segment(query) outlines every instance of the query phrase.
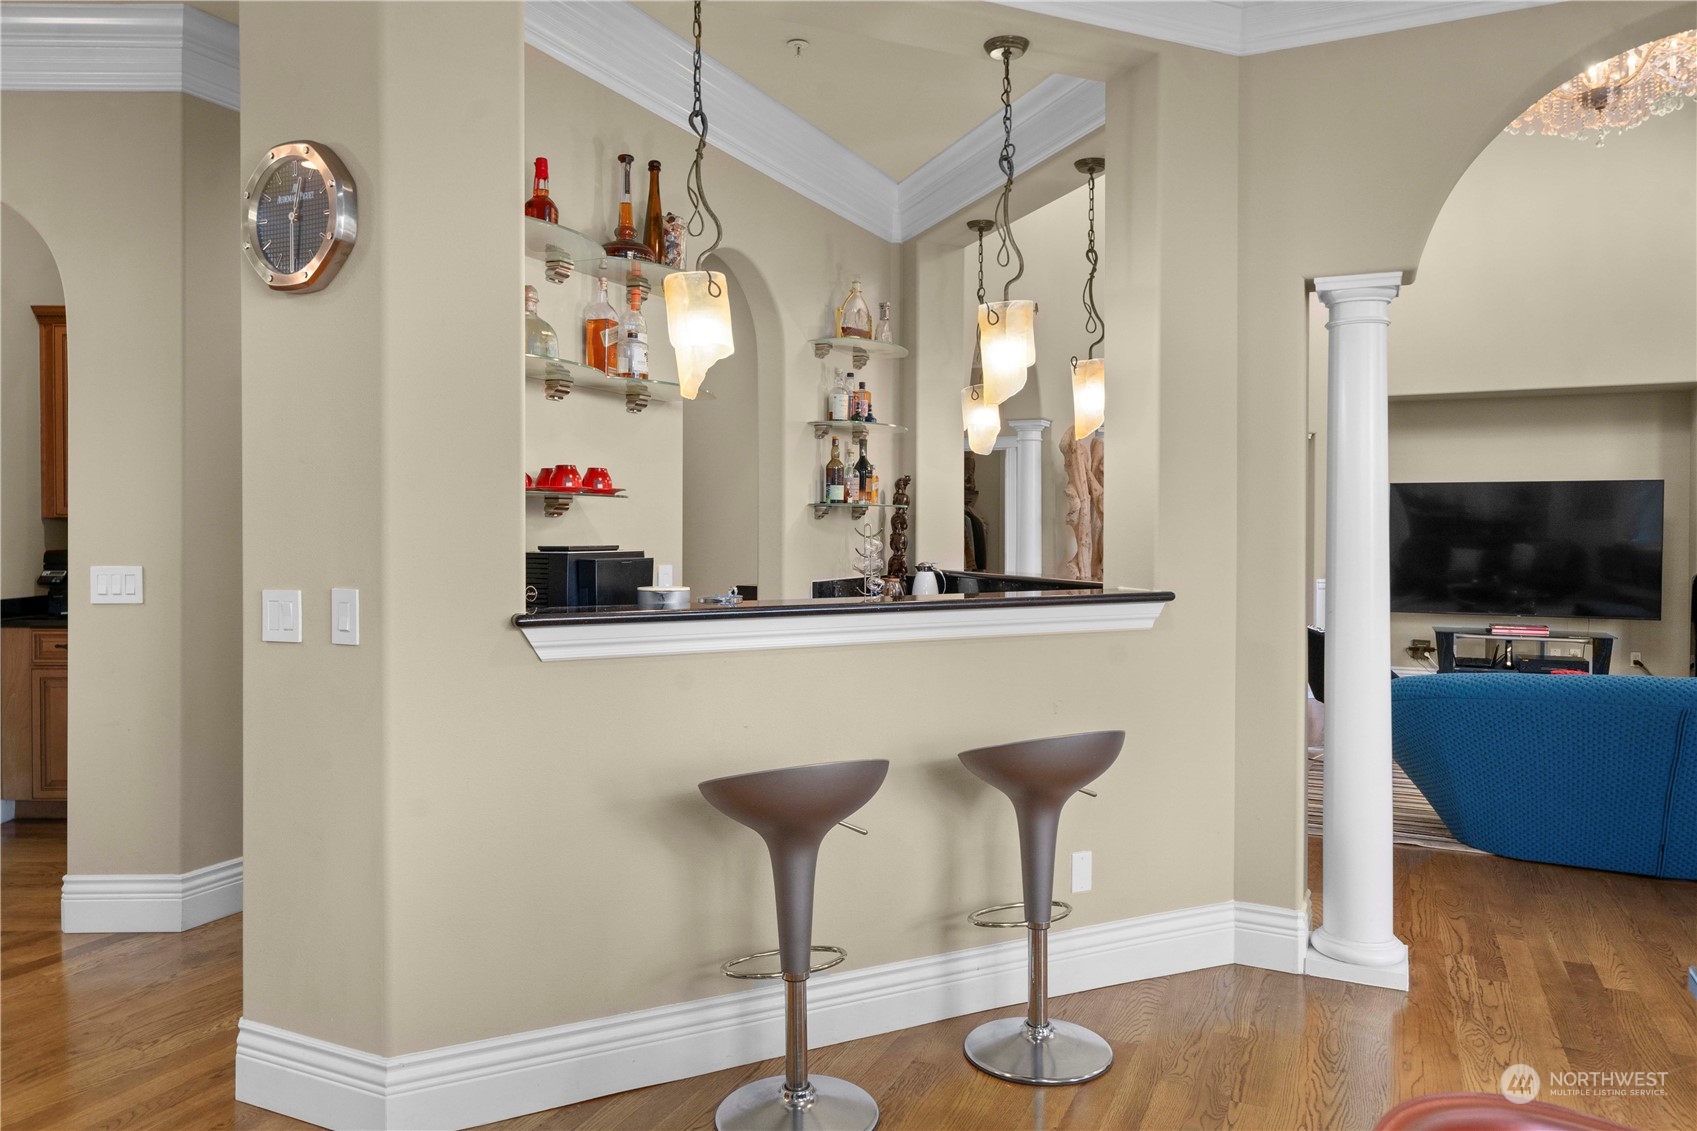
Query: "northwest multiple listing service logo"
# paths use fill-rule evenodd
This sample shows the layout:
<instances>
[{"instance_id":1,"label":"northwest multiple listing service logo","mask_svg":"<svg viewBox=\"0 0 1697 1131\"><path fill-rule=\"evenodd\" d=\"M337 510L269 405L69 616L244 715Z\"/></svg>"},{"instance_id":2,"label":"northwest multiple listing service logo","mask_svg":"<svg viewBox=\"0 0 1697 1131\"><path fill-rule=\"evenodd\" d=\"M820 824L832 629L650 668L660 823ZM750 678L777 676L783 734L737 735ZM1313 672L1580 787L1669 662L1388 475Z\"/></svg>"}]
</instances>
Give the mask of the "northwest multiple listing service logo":
<instances>
[{"instance_id":1,"label":"northwest multiple listing service logo","mask_svg":"<svg viewBox=\"0 0 1697 1131\"><path fill-rule=\"evenodd\" d=\"M1666 1071L1586 1071L1564 1070L1549 1073L1550 1097L1647 1096L1666 1096ZM1500 1091L1505 1098L1516 1104L1525 1104L1537 1098L1544 1082L1536 1069L1524 1064L1515 1064L1505 1069L1500 1080Z\"/></svg>"}]
</instances>

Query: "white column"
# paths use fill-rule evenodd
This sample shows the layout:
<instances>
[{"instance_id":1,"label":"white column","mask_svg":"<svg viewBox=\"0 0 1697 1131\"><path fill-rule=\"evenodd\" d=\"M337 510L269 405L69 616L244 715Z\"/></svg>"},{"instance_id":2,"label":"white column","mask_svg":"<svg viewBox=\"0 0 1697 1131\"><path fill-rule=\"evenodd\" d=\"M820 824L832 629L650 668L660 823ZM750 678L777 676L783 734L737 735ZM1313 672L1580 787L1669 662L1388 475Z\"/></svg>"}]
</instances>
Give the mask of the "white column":
<instances>
[{"instance_id":1,"label":"white column","mask_svg":"<svg viewBox=\"0 0 1697 1131\"><path fill-rule=\"evenodd\" d=\"M1013 460L1005 490L1014 501L1016 519L1010 526L1006 573L1036 575L1042 572L1043 498L1042 492L1043 434L1053 423L1047 419L1018 419L1007 422L1015 430Z\"/></svg>"},{"instance_id":2,"label":"white column","mask_svg":"<svg viewBox=\"0 0 1697 1131\"><path fill-rule=\"evenodd\" d=\"M1305 970L1310 975L1407 990L1407 946L1393 934L1393 901L1388 488L1388 306L1399 292L1400 272L1315 279L1316 293L1329 310L1327 520L1324 817L1322 925L1311 935Z\"/></svg>"}]
</instances>

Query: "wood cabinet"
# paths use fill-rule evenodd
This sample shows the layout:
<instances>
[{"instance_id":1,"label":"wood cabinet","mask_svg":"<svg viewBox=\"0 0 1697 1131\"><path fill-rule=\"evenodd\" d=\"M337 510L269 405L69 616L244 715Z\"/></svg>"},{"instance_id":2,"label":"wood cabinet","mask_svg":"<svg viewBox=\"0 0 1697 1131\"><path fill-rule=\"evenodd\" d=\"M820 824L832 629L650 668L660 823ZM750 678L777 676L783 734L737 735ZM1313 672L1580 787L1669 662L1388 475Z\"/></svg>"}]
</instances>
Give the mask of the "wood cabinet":
<instances>
[{"instance_id":1,"label":"wood cabinet","mask_svg":"<svg viewBox=\"0 0 1697 1131\"><path fill-rule=\"evenodd\" d=\"M61 306L31 306L38 323L40 364L40 437L42 518L67 518L67 364L65 307Z\"/></svg>"},{"instance_id":2,"label":"wood cabinet","mask_svg":"<svg viewBox=\"0 0 1697 1131\"><path fill-rule=\"evenodd\" d=\"M63 801L68 794L67 692L68 632L63 629L10 627L0 630L0 797L22 801Z\"/></svg>"}]
</instances>

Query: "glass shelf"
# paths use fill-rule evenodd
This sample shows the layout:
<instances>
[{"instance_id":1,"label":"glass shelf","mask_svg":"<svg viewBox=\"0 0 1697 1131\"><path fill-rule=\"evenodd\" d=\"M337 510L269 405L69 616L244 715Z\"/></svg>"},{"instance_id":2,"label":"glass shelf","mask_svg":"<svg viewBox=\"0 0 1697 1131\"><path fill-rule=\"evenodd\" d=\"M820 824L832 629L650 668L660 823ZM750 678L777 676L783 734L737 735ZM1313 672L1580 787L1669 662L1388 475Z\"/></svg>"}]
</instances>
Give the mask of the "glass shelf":
<instances>
[{"instance_id":1,"label":"glass shelf","mask_svg":"<svg viewBox=\"0 0 1697 1131\"><path fill-rule=\"evenodd\" d=\"M543 512L546 517L559 517L568 512L574 500L582 498L603 499L622 499L628 497L622 488L611 493L582 491L564 491L553 489L526 488L524 493L527 498L540 498L543 503Z\"/></svg>"},{"instance_id":2,"label":"glass shelf","mask_svg":"<svg viewBox=\"0 0 1697 1131\"><path fill-rule=\"evenodd\" d=\"M863 368L871 358L901 359L908 356L908 349L891 343L867 339L849 337L845 338L821 338L811 340L809 344L813 347L816 358L823 360L833 352L847 352L852 354L857 368Z\"/></svg>"},{"instance_id":3,"label":"glass shelf","mask_svg":"<svg viewBox=\"0 0 1697 1131\"><path fill-rule=\"evenodd\" d=\"M583 391L602 395L621 396L625 398L627 411L637 414L654 402L668 403L683 400L678 382L661 379L647 379L637 380L615 377L581 363L526 354L525 359L526 378L543 382L546 397L550 400L562 400L572 392ZM696 399L713 399L712 393L701 389Z\"/></svg>"},{"instance_id":4,"label":"glass shelf","mask_svg":"<svg viewBox=\"0 0 1697 1131\"><path fill-rule=\"evenodd\" d=\"M823 519L828 512L846 510L852 512L851 517L856 518L863 517L868 510L907 510L906 506L887 503L846 503L820 502L816 501L807 505L813 508L816 519Z\"/></svg>"},{"instance_id":5,"label":"glass shelf","mask_svg":"<svg viewBox=\"0 0 1697 1131\"><path fill-rule=\"evenodd\" d=\"M875 429L891 434L908 432L906 427L878 421L842 421L838 420L822 421L808 421L809 426L813 428L817 439L824 439L832 431L849 431L856 440L866 435Z\"/></svg>"},{"instance_id":6,"label":"glass shelf","mask_svg":"<svg viewBox=\"0 0 1697 1131\"><path fill-rule=\"evenodd\" d=\"M602 244L573 229L531 217L525 217L525 248L527 256L544 262L548 281L561 284L575 273L583 273L621 287L637 286L647 294L655 283L678 270L660 263L637 261L607 255Z\"/></svg>"}]
</instances>

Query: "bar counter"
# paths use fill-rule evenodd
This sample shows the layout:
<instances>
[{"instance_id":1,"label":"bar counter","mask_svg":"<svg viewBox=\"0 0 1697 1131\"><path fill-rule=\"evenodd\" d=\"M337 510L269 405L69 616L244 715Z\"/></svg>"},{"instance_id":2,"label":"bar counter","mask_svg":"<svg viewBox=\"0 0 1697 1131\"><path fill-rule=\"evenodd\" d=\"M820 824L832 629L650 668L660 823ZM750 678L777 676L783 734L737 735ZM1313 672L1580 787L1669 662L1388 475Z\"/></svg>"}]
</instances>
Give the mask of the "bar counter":
<instances>
[{"instance_id":1,"label":"bar counter","mask_svg":"<svg viewBox=\"0 0 1697 1131\"><path fill-rule=\"evenodd\" d=\"M1174 596L1173 592L1130 589L1049 589L873 598L850 597L742 601L736 605L693 604L682 609L652 609L627 606L544 608L512 618L542 660L593 659L805 647L825 647L906 641L1065 634L1150 628Z\"/></svg>"}]
</instances>

